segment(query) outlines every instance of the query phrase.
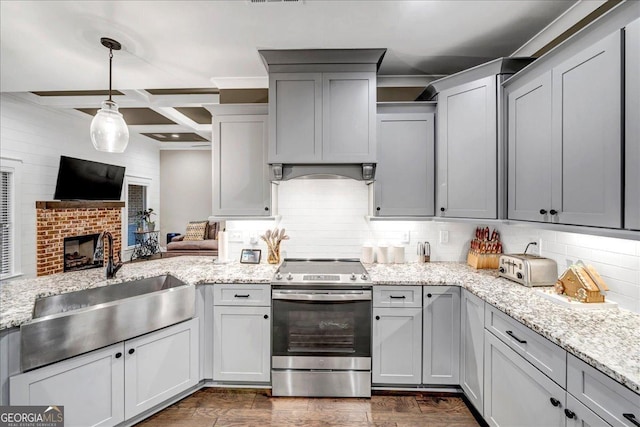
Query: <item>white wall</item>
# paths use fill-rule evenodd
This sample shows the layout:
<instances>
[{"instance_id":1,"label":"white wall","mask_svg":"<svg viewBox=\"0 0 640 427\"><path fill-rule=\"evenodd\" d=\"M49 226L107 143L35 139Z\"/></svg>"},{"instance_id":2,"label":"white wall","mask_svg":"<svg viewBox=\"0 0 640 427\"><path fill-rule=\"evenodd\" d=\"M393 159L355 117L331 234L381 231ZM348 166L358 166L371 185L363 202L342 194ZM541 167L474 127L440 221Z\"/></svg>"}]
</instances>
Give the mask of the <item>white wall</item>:
<instances>
[{"instance_id":1,"label":"white wall","mask_svg":"<svg viewBox=\"0 0 640 427\"><path fill-rule=\"evenodd\" d=\"M98 152L92 146L89 135L89 128L92 117L77 111L65 111L39 106L8 94L0 94L0 158L19 159L22 165L21 200L19 210L21 225L20 235L21 247L22 273L28 278L36 275L35 201L53 200L60 156L63 155L118 165L126 167L126 175L150 179L151 184L148 190L149 206L159 206L159 148L158 143L146 137L131 133L130 143L123 154L113 154ZM128 255L123 252L123 259Z\"/></svg>"},{"instance_id":2,"label":"white wall","mask_svg":"<svg viewBox=\"0 0 640 427\"><path fill-rule=\"evenodd\" d=\"M160 207L163 217L160 236L162 246L166 243L166 234L172 232L185 233L188 221L206 220L212 213L212 163L210 150L162 150L160 154L160 184L161 192L160 196L161 202Z\"/></svg>"},{"instance_id":3,"label":"white wall","mask_svg":"<svg viewBox=\"0 0 640 427\"><path fill-rule=\"evenodd\" d=\"M410 243L404 245L406 262L416 262L416 244L421 241L429 241L432 249L431 261L465 261L469 243L473 236L476 226L487 226L483 224L437 221L368 221L365 217L368 212L368 186L362 182L350 180L306 180L300 179L280 183L277 192L280 221L227 221L226 227L232 238L235 233L241 237L239 242L230 242L231 259L239 259L241 248L257 247L263 249L263 262L266 262L266 245L261 241L256 245L250 245L249 239L264 233L267 228L285 227L290 239L282 244L282 255L288 257L360 257L362 245L366 242L377 244L382 241L388 244L399 244L403 234L409 231ZM618 302L622 308L640 312L640 242L635 241L544 230L526 226L502 225L498 227L506 253L522 253L529 242L534 241L539 245L530 247L528 253L540 253L557 261L560 274L568 265L580 259L595 266L610 288L609 299ZM448 232L448 243L440 243L440 231Z\"/></svg>"}]
</instances>

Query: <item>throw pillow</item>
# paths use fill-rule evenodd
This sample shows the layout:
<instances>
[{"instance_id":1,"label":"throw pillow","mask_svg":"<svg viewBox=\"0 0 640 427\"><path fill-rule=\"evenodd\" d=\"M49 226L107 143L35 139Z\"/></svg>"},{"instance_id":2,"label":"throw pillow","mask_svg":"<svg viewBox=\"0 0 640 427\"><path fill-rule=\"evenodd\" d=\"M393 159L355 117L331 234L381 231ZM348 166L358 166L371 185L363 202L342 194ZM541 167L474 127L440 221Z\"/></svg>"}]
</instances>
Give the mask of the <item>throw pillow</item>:
<instances>
[{"instance_id":1,"label":"throw pillow","mask_svg":"<svg viewBox=\"0 0 640 427\"><path fill-rule=\"evenodd\" d=\"M208 228L207 235L206 239L209 239L216 240L217 238L218 227L219 223L217 222L211 222L208 224Z\"/></svg>"},{"instance_id":2,"label":"throw pillow","mask_svg":"<svg viewBox=\"0 0 640 427\"><path fill-rule=\"evenodd\" d=\"M208 221L196 221L188 223L186 231L184 241L199 241L204 240L205 234L207 227Z\"/></svg>"}]
</instances>

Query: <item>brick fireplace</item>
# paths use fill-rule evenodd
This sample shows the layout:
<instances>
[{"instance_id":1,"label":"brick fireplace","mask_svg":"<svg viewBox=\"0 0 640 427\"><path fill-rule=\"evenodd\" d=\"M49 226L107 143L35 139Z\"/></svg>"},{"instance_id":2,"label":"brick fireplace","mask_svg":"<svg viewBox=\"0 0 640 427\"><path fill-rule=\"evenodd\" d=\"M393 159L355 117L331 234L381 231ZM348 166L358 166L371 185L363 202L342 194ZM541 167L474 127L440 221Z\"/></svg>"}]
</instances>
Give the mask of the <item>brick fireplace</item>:
<instances>
[{"instance_id":1,"label":"brick fireplace","mask_svg":"<svg viewBox=\"0 0 640 427\"><path fill-rule=\"evenodd\" d=\"M114 240L114 255L121 251L121 209L126 205L122 201L69 201L37 201L36 206L36 256L37 276L41 276L64 272L64 238L97 234L107 231L112 233ZM108 243L105 241L105 259L108 253Z\"/></svg>"}]
</instances>

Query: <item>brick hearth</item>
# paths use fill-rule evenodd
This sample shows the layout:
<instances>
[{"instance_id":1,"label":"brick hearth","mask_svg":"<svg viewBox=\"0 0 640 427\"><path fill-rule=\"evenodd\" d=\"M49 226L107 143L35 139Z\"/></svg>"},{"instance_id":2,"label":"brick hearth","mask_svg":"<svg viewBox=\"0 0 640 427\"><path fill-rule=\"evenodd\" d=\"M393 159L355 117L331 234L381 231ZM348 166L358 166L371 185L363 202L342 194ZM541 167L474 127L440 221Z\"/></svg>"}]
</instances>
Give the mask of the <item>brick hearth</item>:
<instances>
[{"instance_id":1,"label":"brick hearth","mask_svg":"<svg viewBox=\"0 0 640 427\"><path fill-rule=\"evenodd\" d=\"M36 202L36 238L37 276L43 276L63 272L64 266L64 258L63 249L65 237L93 234L108 231L114 236L114 253L117 254L121 249L121 208L125 206L124 202ZM108 250L107 243L105 243L105 263Z\"/></svg>"}]
</instances>

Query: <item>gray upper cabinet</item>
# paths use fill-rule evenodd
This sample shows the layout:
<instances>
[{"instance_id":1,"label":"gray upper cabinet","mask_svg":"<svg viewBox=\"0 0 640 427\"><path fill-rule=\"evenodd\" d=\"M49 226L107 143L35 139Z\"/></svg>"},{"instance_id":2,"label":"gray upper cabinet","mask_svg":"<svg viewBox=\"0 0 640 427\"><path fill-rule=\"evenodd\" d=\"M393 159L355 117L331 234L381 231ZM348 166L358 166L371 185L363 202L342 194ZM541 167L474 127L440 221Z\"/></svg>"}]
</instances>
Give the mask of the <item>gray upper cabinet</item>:
<instances>
[{"instance_id":1,"label":"gray upper cabinet","mask_svg":"<svg viewBox=\"0 0 640 427\"><path fill-rule=\"evenodd\" d=\"M269 105L269 148L268 159L270 163L287 162L313 162L322 160L322 73L274 73L269 75L269 99L273 101Z\"/></svg>"},{"instance_id":2,"label":"gray upper cabinet","mask_svg":"<svg viewBox=\"0 0 640 427\"><path fill-rule=\"evenodd\" d=\"M557 211L557 222L561 223L618 228L622 227L622 151L621 130L622 105L621 32L617 31L578 53L553 69L552 110L552 209Z\"/></svg>"},{"instance_id":3,"label":"gray upper cabinet","mask_svg":"<svg viewBox=\"0 0 640 427\"><path fill-rule=\"evenodd\" d=\"M626 195L625 228L640 230L640 120L637 120L640 116L640 18L625 27L625 135L626 157L626 183L625 187Z\"/></svg>"},{"instance_id":4,"label":"gray upper cabinet","mask_svg":"<svg viewBox=\"0 0 640 427\"><path fill-rule=\"evenodd\" d=\"M552 209L551 202L552 175L551 170L552 141L551 136L552 102L551 87L552 83L551 70L541 76L508 94L508 218L513 219L536 221L543 221L550 217L548 212Z\"/></svg>"},{"instance_id":5,"label":"gray upper cabinet","mask_svg":"<svg viewBox=\"0 0 640 427\"><path fill-rule=\"evenodd\" d=\"M259 50L260 55L269 73L269 138L268 163L294 164L343 163L376 163L376 72L387 49L304 49L300 50Z\"/></svg>"},{"instance_id":6,"label":"gray upper cabinet","mask_svg":"<svg viewBox=\"0 0 640 427\"><path fill-rule=\"evenodd\" d=\"M496 102L496 76L492 75L442 91L438 94L436 152L437 152L436 207L438 215L445 217L497 218L497 125Z\"/></svg>"},{"instance_id":7,"label":"gray upper cabinet","mask_svg":"<svg viewBox=\"0 0 640 427\"><path fill-rule=\"evenodd\" d=\"M330 163L361 162L376 162L376 78L375 73L350 73L323 73L323 119L322 123L323 135L323 144L322 161Z\"/></svg>"},{"instance_id":8,"label":"gray upper cabinet","mask_svg":"<svg viewBox=\"0 0 640 427\"><path fill-rule=\"evenodd\" d=\"M214 115L212 153L213 177L213 214L221 216L269 216L271 212L271 186L266 158L267 142L267 106L247 106L247 112L263 114L219 114L224 106L211 109Z\"/></svg>"},{"instance_id":9,"label":"gray upper cabinet","mask_svg":"<svg viewBox=\"0 0 640 427\"><path fill-rule=\"evenodd\" d=\"M342 72L338 73L270 73L269 105L270 129L268 163L347 163L376 162L376 139L375 126L376 77L374 72Z\"/></svg>"},{"instance_id":10,"label":"gray upper cabinet","mask_svg":"<svg viewBox=\"0 0 640 427\"><path fill-rule=\"evenodd\" d=\"M374 216L433 216L434 212L434 113L390 113L378 115L378 163L376 169Z\"/></svg>"}]
</instances>

